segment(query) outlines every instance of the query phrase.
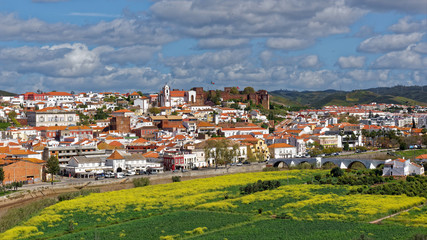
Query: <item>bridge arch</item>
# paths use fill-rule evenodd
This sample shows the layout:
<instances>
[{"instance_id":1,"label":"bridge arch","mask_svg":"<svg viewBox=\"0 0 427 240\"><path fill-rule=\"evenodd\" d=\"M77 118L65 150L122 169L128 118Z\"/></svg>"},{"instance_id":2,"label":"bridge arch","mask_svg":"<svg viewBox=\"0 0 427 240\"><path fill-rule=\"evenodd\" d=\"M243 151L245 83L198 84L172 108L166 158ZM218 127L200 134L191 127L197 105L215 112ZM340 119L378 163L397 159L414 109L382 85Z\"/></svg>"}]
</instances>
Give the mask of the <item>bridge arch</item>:
<instances>
[{"instance_id":1,"label":"bridge arch","mask_svg":"<svg viewBox=\"0 0 427 240\"><path fill-rule=\"evenodd\" d=\"M336 167L340 167L338 165L331 161L327 161L323 163L321 167L323 168L321 169L331 169Z\"/></svg>"},{"instance_id":2,"label":"bridge arch","mask_svg":"<svg viewBox=\"0 0 427 240\"><path fill-rule=\"evenodd\" d=\"M298 166L296 167L303 169L312 169L313 167L311 163L307 161L302 161L296 165Z\"/></svg>"},{"instance_id":3,"label":"bridge arch","mask_svg":"<svg viewBox=\"0 0 427 240\"><path fill-rule=\"evenodd\" d=\"M360 170L363 169L369 169L369 166L366 166L363 162L359 161L355 161L351 162L348 166L348 169Z\"/></svg>"},{"instance_id":4,"label":"bridge arch","mask_svg":"<svg viewBox=\"0 0 427 240\"><path fill-rule=\"evenodd\" d=\"M273 167L281 168L285 168L289 169L289 165L284 161L278 161L274 163Z\"/></svg>"}]
</instances>

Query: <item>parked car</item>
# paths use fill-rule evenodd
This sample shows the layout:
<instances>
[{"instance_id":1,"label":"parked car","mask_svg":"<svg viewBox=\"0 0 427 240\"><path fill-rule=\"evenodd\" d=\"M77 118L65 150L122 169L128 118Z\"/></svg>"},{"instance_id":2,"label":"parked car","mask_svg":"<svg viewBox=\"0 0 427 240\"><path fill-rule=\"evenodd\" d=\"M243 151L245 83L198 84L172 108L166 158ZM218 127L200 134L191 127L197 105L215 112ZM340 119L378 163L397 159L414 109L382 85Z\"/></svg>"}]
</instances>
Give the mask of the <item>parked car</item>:
<instances>
[{"instance_id":1,"label":"parked car","mask_svg":"<svg viewBox=\"0 0 427 240\"><path fill-rule=\"evenodd\" d=\"M98 174L95 176L95 180L101 180L105 178L105 175L103 174Z\"/></svg>"},{"instance_id":2,"label":"parked car","mask_svg":"<svg viewBox=\"0 0 427 240\"><path fill-rule=\"evenodd\" d=\"M125 174L127 176L131 176L136 175L136 172L133 170L127 170Z\"/></svg>"},{"instance_id":3,"label":"parked car","mask_svg":"<svg viewBox=\"0 0 427 240\"><path fill-rule=\"evenodd\" d=\"M240 162L235 165L239 166L242 166L243 165L242 162Z\"/></svg>"},{"instance_id":4,"label":"parked car","mask_svg":"<svg viewBox=\"0 0 427 240\"><path fill-rule=\"evenodd\" d=\"M125 176L123 172L118 172L114 174L115 178L119 178L117 179L121 178L124 178Z\"/></svg>"},{"instance_id":5,"label":"parked car","mask_svg":"<svg viewBox=\"0 0 427 240\"><path fill-rule=\"evenodd\" d=\"M243 162L243 164L248 165L252 164L248 161L244 161L246 162Z\"/></svg>"},{"instance_id":6,"label":"parked car","mask_svg":"<svg viewBox=\"0 0 427 240\"><path fill-rule=\"evenodd\" d=\"M113 172L106 172L105 174L105 178L114 178L115 176Z\"/></svg>"}]
</instances>

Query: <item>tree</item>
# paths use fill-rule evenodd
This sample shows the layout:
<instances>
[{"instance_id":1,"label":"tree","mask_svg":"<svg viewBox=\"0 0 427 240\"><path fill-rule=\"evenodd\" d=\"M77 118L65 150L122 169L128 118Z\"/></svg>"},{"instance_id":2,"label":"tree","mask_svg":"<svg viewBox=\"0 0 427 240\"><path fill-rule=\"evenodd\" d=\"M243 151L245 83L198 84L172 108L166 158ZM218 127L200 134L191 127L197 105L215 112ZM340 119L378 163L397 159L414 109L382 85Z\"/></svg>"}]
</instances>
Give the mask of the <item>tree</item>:
<instances>
[{"instance_id":1,"label":"tree","mask_svg":"<svg viewBox=\"0 0 427 240\"><path fill-rule=\"evenodd\" d=\"M225 139L222 139L218 140L207 140L204 149L204 151L206 159L210 158L214 158L216 168L219 165L223 165L227 166L227 164L231 163L235 156L237 156L238 145L237 144L233 144L230 140Z\"/></svg>"},{"instance_id":2,"label":"tree","mask_svg":"<svg viewBox=\"0 0 427 240\"><path fill-rule=\"evenodd\" d=\"M253 87L246 87L245 89L244 87L243 93L246 94L255 93L255 91Z\"/></svg>"},{"instance_id":3,"label":"tree","mask_svg":"<svg viewBox=\"0 0 427 240\"><path fill-rule=\"evenodd\" d=\"M15 119L17 115L15 111L10 111L8 114L9 119Z\"/></svg>"},{"instance_id":4,"label":"tree","mask_svg":"<svg viewBox=\"0 0 427 240\"><path fill-rule=\"evenodd\" d=\"M159 114L161 112L159 108L155 107L151 107L153 108L149 108L148 111L153 114Z\"/></svg>"},{"instance_id":5,"label":"tree","mask_svg":"<svg viewBox=\"0 0 427 240\"><path fill-rule=\"evenodd\" d=\"M0 168L0 184L3 185L3 182L5 177L3 168Z\"/></svg>"},{"instance_id":6,"label":"tree","mask_svg":"<svg viewBox=\"0 0 427 240\"><path fill-rule=\"evenodd\" d=\"M344 175L344 171L340 168L338 167L333 168L330 172L330 174L334 177L339 177L343 175Z\"/></svg>"},{"instance_id":7,"label":"tree","mask_svg":"<svg viewBox=\"0 0 427 240\"><path fill-rule=\"evenodd\" d=\"M232 87L230 91L231 94L239 94L239 92L237 88L238 87Z\"/></svg>"},{"instance_id":8,"label":"tree","mask_svg":"<svg viewBox=\"0 0 427 240\"><path fill-rule=\"evenodd\" d=\"M109 115L108 113L104 112L105 111L101 108L100 108L96 110L96 114L94 115L94 119L96 120L100 120L107 119Z\"/></svg>"},{"instance_id":9,"label":"tree","mask_svg":"<svg viewBox=\"0 0 427 240\"><path fill-rule=\"evenodd\" d=\"M51 174L51 183L53 186L53 176L58 173L60 169L59 166L59 161L57 157L58 156L53 155L47 160L46 167L46 172L50 174Z\"/></svg>"}]
</instances>

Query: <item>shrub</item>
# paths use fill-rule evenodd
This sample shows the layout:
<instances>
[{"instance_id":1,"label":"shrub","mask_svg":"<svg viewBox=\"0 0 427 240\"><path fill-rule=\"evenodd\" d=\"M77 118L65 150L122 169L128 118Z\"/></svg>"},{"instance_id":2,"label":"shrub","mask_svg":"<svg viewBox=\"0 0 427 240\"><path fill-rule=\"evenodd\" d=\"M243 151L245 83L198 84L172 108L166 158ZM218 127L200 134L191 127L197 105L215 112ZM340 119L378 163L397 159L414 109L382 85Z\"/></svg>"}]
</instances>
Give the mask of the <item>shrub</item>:
<instances>
[{"instance_id":1,"label":"shrub","mask_svg":"<svg viewBox=\"0 0 427 240\"><path fill-rule=\"evenodd\" d=\"M339 177L344 175L344 171L340 168L338 167L336 167L332 169L331 172L330 172L333 177Z\"/></svg>"},{"instance_id":2,"label":"shrub","mask_svg":"<svg viewBox=\"0 0 427 240\"><path fill-rule=\"evenodd\" d=\"M143 177L141 178L137 178L133 179L134 188L135 187L141 187L150 185L150 179L148 178Z\"/></svg>"},{"instance_id":3,"label":"shrub","mask_svg":"<svg viewBox=\"0 0 427 240\"><path fill-rule=\"evenodd\" d=\"M85 189L75 192L70 192L61 194L57 197L58 201L61 201L70 200L80 196L86 196L92 193L99 193L100 191L100 189Z\"/></svg>"},{"instance_id":4,"label":"shrub","mask_svg":"<svg viewBox=\"0 0 427 240\"><path fill-rule=\"evenodd\" d=\"M261 170L265 172L268 171L279 171L280 169L276 167L266 167Z\"/></svg>"},{"instance_id":5,"label":"shrub","mask_svg":"<svg viewBox=\"0 0 427 240\"><path fill-rule=\"evenodd\" d=\"M181 176L172 176L172 182L181 182Z\"/></svg>"},{"instance_id":6,"label":"shrub","mask_svg":"<svg viewBox=\"0 0 427 240\"><path fill-rule=\"evenodd\" d=\"M270 190L277 188L280 186L280 182L276 180L272 180L264 181L258 180L257 182L252 184L248 184L244 187L242 187L240 188L241 194L249 194L254 193L259 191Z\"/></svg>"}]
</instances>

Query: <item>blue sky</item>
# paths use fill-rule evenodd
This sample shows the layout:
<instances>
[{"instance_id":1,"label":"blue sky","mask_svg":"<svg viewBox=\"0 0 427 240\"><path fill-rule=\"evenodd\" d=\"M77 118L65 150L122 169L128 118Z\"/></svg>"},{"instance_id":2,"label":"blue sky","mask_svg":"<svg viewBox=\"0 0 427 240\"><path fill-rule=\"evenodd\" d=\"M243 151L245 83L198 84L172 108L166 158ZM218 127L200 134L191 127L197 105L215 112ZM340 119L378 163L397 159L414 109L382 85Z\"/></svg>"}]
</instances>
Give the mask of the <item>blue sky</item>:
<instances>
[{"instance_id":1,"label":"blue sky","mask_svg":"<svg viewBox=\"0 0 427 240\"><path fill-rule=\"evenodd\" d=\"M17 93L40 89L44 91L127 91L157 92L167 82L172 88L189 89L193 87L218 88L233 86L272 90L282 89L299 90L314 90L337 89L348 90L399 85L427 85L427 0L392 1L388 0L232 0L164 0L150 1L128 0L124 1L110 0L26 0L14 1L0 0L0 89Z\"/></svg>"}]
</instances>

